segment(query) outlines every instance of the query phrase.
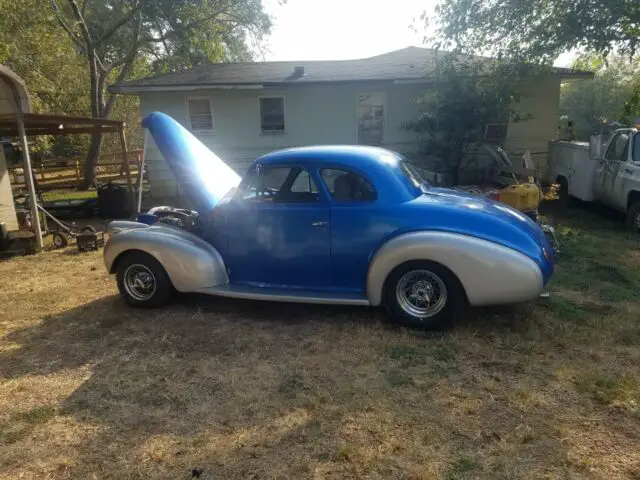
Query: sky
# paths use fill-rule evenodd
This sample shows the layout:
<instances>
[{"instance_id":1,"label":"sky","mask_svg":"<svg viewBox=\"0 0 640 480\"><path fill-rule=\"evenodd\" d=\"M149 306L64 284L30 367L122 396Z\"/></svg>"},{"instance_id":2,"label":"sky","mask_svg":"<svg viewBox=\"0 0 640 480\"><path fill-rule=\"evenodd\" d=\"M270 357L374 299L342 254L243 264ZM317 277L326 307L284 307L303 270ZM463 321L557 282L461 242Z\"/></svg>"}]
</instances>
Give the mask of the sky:
<instances>
[{"instance_id":1,"label":"sky","mask_svg":"<svg viewBox=\"0 0 640 480\"><path fill-rule=\"evenodd\" d=\"M274 23L265 54L265 61L334 60L364 58L411 46L424 46L422 40L426 32L424 25L419 18L424 9L432 12L438 0L288 0L283 4L278 0L263 0L266 10L273 18ZM556 62L556 66L568 66L572 58L572 54L565 54Z\"/></svg>"}]
</instances>

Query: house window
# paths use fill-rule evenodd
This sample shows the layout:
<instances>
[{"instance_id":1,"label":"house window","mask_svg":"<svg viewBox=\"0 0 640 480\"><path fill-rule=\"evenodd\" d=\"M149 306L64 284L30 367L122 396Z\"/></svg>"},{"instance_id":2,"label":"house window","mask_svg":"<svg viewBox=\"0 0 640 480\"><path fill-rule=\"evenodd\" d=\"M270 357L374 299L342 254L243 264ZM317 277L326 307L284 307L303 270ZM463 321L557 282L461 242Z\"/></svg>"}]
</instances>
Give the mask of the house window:
<instances>
[{"instance_id":1,"label":"house window","mask_svg":"<svg viewBox=\"0 0 640 480\"><path fill-rule=\"evenodd\" d=\"M369 93L358 95L357 116L358 125L357 138L359 144L368 145L377 145L381 144L383 140L384 124L384 95L381 93Z\"/></svg>"},{"instance_id":2,"label":"house window","mask_svg":"<svg viewBox=\"0 0 640 480\"><path fill-rule=\"evenodd\" d=\"M259 99L260 107L261 133L285 133L285 114L284 97L280 96L278 97L262 97Z\"/></svg>"},{"instance_id":3,"label":"house window","mask_svg":"<svg viewBox=\"0 0 640 480\"><path fill-rule=\"evenodd\" d=\"M188 103L189 115L191 130L196 131L213 131L214 128L213 123L213 116L211 102L209 98L204 97L202 98L189 98Z\"/></svg>"}]
</instances>

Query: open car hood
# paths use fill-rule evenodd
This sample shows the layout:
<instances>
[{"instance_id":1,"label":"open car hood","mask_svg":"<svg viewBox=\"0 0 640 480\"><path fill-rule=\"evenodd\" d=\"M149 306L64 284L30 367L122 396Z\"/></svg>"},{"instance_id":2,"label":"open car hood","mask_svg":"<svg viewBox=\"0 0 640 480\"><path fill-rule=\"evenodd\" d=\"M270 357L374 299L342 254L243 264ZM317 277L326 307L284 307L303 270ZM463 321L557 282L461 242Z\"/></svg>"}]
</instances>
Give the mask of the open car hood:
<instances>
[{"instance_id":1,"label":"open car hood","mask_svg":"<svg viewBox=\"0 0 640 480\"><path fill-rule=\"evenodd\" d=\"M190 132L168 115L158 112L153 112L143 119L142 126L148 129L157 146L176 178L179 185L199 213L203 215L210 213L221 200L235 187L240 183L240 176Z\"/></svg>"}]
</instances>

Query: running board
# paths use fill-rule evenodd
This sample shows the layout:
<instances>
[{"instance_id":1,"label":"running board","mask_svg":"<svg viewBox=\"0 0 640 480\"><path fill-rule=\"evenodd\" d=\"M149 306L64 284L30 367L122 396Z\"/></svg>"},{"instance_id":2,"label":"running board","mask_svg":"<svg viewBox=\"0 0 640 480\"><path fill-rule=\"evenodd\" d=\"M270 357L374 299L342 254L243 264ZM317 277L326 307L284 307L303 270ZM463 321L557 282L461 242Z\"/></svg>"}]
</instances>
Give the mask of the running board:
<instances>
[{"instance_id":1,"label":"running board","mask_svg":"<svg viewBox=\"0 0 640 480\"><path fill-rule=\"evenodd\" d=\"M369 300L361 295L340 293L285 289L262 287L255 287L247 285L237 285L225 284L217 286L204 288L197 291L200 293L223 297L298 303L328 304L345 305L356 305L369 306Z\"/></svg>"}]
</instances>

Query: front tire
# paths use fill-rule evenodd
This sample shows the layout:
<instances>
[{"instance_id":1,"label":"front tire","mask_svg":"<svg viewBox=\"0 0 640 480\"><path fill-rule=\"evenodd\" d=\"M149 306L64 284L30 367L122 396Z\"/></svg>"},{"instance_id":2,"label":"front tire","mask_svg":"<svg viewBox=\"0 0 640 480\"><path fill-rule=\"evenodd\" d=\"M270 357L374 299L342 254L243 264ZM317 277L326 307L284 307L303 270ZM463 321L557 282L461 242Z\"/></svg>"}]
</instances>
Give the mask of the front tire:
<instances>
[{"instance_id":1,"label":"front tire","mask_svg":"<svg viewBox=\"0 0 640 480\"><path fill-rule=\"evenodd\" d=\"M628 229L633 232L640 233L640 201L636 201L636 202L630 205L627 211L627 217L626 222Z\"/></svg>"},{"instance_id":2,"label":"front tire","mask_svg":"<svg viewBox=\"0 0 640 480\"><path fill-rule=\"evenodd\" d=\"M407 262L395 268L389 275L385 283L384 294L384 304L391 319L400 324L411 328L434 329L441 329L450 327L464 310L467 302L464 290L458 279L452 272L442 265L435 262L422 260Z\"/></svg>"},{"instance_id":3,"label":"front tire","mask_svg":"<svg viewBox=\"0 0 640 480\"><path fill-rule=\"evenodd\" d=\"M120 294L128 305L138 308L153 308L166 304L173 296L174 288L166 272L160 263L152 256L143 252L130 252L118 261L116 272L117 283Z\"/></svg>"}]
</instances>

